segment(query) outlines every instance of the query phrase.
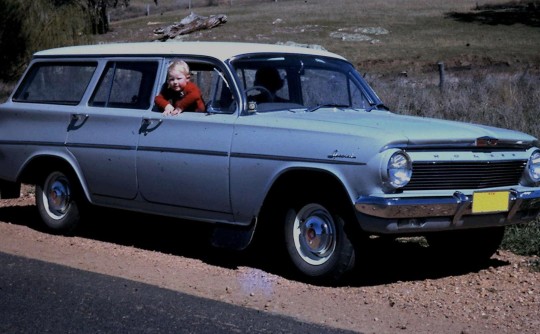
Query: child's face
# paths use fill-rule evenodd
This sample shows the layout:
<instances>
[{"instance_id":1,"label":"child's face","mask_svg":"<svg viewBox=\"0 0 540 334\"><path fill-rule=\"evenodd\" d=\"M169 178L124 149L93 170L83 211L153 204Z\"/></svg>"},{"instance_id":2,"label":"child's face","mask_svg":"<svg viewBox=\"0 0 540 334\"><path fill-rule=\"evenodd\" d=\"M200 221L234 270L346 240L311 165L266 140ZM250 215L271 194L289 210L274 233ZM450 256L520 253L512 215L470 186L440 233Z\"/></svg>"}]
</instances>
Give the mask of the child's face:
<instances>
[{"instance_id":1,"label":"child's face","mask_svg":"<svg viewBox=\"0 0 540 334\"><path fill-rule=\"evenodd\" d=\"M169 88L175 91L181 91L186 85L189 80L189 79L185 74L180 71L176 69L172 69L168 74L168 80L167 78Z\"/></svg>"}]
</instances>

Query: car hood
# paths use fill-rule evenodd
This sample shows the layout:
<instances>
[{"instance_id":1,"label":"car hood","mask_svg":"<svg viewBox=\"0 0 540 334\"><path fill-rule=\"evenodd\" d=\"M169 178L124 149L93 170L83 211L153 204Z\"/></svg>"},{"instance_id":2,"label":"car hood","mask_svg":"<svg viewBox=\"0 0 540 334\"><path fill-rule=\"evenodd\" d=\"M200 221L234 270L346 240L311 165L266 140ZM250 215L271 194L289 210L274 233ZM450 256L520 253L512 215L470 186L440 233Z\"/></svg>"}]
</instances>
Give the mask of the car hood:
<instances>
[{"instance_id":1,"label":"car hood","mask_svg":"<svg viewBox=\"0 0 540 334\"><path fill-rule=\"evenodd\" d=\"M537 139L529 135L516 131L470 123L413 116L400 115L390 112L375 111L371 112L353 111L338 111L331 109L324 109L309 113L289 113L292 116L324 123L324 127L328 130L335 126L337 132L353 132L359 135L375 135L379 137L384 136L388 144L421 145L467 145L473 145L477 139L486 137L497 139L500 144L516 146L529 146Z\"/></svg>"}]
</instances>

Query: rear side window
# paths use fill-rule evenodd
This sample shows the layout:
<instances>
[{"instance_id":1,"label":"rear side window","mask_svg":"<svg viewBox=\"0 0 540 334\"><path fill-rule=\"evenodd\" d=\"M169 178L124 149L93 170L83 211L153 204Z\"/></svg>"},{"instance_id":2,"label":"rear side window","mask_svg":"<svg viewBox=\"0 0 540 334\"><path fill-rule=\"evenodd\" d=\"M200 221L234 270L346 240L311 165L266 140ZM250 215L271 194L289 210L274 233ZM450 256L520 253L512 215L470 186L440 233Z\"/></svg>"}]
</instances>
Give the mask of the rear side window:
<instances>
[{"instance_id":1,"label":"rear side window","mask_svg":"<svg viewBox=\"0 0 540 334\"><path fill-rule=\"evenodd\" d=\"M113 61L108 63L106 68L92 97L89 104L95 107L121 108L138 109L148 109L152 103L152 94L159 62L153 62Z\"/></svg>"},{"instance_id":2,"label":"rear side window","mask_svg":"<svg viewBox=\"0 0 540 334\"><path fill-rule=\"evenodd\" d=\"M80 102L85 92L97 66L96 62L71 62L67 63L55 62L39 62L34 64L25 77L15 94L13 100L17 102L76 105Z\"/></svg>"}]
</instances>

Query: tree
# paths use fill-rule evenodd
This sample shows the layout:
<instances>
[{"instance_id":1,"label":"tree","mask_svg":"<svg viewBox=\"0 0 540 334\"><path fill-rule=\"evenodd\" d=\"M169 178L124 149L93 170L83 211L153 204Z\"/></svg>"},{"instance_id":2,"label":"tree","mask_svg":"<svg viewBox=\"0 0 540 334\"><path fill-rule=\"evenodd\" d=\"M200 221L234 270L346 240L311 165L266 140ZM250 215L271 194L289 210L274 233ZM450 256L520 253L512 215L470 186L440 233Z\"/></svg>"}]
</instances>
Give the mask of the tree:
<instances>
[{"instance_id":1,"label":"tree","mask_svg":"<svg viewBox=\"0 0 540 334\"><path fill-rule=\"evenodd\" d=\"M109 21L108 16L107 9L111 7L115 8L119 5L125 7L129 7L130 0L79 0L83 8L89 16L90 22L92 29L92 34L103 34L109 31Z\"/></svg>"},{"instance_id":2,"label":"tree","mask_svg":"<svg viewBox=\"0 0 540 334\"><path fill-rule=\"evenodd\" d=\"M102 34L109 31L108 8L125 7L129 6L130 0L34 0L30 1L16 0L0 0L0 80L16 80L35 51L56 47L89 43L89 34Z\"/></svg>"},{"instance_id":3,"label":"tree","mask_svg":"<svg viewBox=\"0 0 540 334\"><path fill-rule=\"evenodd\" d=\"M1 0L0 11L0 47L2 50L0 53L0 78L10 79L15 76L14 72L16 72L15 68L17 64L15 60L21 59L24 55L26 51L26 39L22 38L24 34L23 25L24 27L24 15L20 15L22 12L22 6L20 2L14 1Z\"/></svg>"},{"instance_id":4,"label":"tree","mask_svg":"<svg viewBox=\"0 0 540 334\"><path fill-rule=\"evenodd\" d=\"M84 8L80 4L81 0L35 0L31 1L11 0L0 0L0 79L8 81L16 79L35 51L54 47L72 45L88 42L87 37L89 33L89 20Z\"/></svg>"}]
</instances>

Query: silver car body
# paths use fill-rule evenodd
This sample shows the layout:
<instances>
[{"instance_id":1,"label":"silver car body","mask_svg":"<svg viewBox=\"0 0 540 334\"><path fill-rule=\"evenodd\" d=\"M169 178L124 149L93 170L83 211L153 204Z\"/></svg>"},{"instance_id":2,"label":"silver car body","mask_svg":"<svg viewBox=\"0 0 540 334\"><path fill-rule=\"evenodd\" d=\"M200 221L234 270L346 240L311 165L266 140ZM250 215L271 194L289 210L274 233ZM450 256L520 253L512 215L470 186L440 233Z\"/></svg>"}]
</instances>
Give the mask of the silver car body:
<instances>
[{"instance_id":1,"label":"silver car body","mask_svg":"<svg viewBox=\"0 0 540 334\"><path fill-rule=\"evenodd\" d=\"M396 235L508 225L532 220L538 213L540 194L536 175L538 161L530 157L538 151L536 139L524 133L474 124L399 115L380 107L381 101L343 57L325 51L264 44L187 42L183 43L145 43L84 46L48 50L36 53L28 69L40 63L86 62L95 67L80 98L72 104L27 102L21 92L29 74L25 74L14 93L0 108L0 185L6 189L25 180L25 169L38 159L44 164L52 158L63 161L73 169L88 201L97 205L217 223L221 226L254 226L269 193L280 179L291 173L298 176L306 172L306 181L323 194L328 181L316 188L321 176L330 179L346 196L346 206L354 210L358 226L368 233ZM186 59L193 68L207 64L213 67L207 74L213 78L205 99L210 103L208 113L183 113L178 116L163 116L152 103L137 109L126 107L107 108L92 102L104 71L111 62L154 62L155 80L146 84L151 96L156 95L165 79L167 63L174 58ZM354 106L305 102L319 97L291 90L294 84L310 87L302 77L310 66L338 66L349 66L347 82L360 96ZM282 77L288 80L289 98L305 101L295 103L253 104L244 90L250 86L252 64L277 66L287 60ZM398 152L413 166L410 182L402 187L392 185L388 177L390 156ZM230 89L230 103L221 109L212 107L217 87ZM342 88L329 77L321 79L326 96L337 95ZM474 207L476 200L488 203L487 209ZM491 198L499 203L490 207Z\"/></svg>"}]
</instances>

